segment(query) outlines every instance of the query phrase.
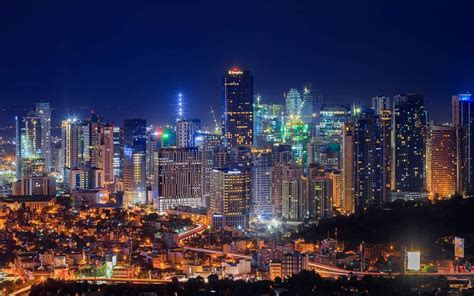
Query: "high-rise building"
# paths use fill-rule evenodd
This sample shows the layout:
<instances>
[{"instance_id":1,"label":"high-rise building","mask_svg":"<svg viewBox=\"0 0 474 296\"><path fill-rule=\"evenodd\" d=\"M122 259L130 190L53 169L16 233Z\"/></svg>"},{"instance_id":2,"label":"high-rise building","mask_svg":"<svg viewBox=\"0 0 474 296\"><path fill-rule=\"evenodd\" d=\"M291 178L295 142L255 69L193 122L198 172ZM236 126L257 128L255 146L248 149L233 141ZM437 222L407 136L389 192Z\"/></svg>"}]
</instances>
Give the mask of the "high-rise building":
<instances>
[{"instance_id":1,"label":"high-rise building","mask_svg":"<svg viewBox=\"0 0 474 296\"><path fill-rule=\"evenodd\" d=\"M303 270L308 270L308 257L306 254L302 254L298 252L293 253L283 254L281 258L281 274L284 279L300 273Z\"/></svg>"},{"instance_id":2,"label":"high-rise building","mask_svg":"<svg viewBox=\"0 0 474 296\"><path fill-rule=\"evenodd\" d=\"M284 116L284 105L278 104L262 104L262 100L260 95L255 96L254 112L253 118L254 120L254 131L253 129L254 137L254 146L262 148L272 146L272 145L281 141L281 130L283 122Z\"/></svg>"},{"instance_id":3,"label":"high-rise building","mask_svg":"<svg viewBox=\"0 0 474 296\"><path fill-rule=\"evenodd\" d=\"M201 134L202 140L200 145L198 148L201 153L202 157L202 174L201 172L202 180L202 185L203 205L209 208L209 200L211 188L211 173L215 166L214 157L217 151L216 150L220 147L222 143L222 139L220 135L212 134ZM226 165L224 163L222 167Z\"/></svg>"},{"instance_id":4,"label":"high-rise building","mask_svg":"<svg viewBox=\"0 0 474 296\"><path fill-rule=\"evenodd\" d=\"M181 119L176 122L176 131L177 139L176 143L178 148L196 147L195 138L196 134L201 128L201 121L198 119Z\"/></svg>"},{"instance_id":5,"label":"high-rise building","mask_svg":"<svg viewBox=\"0 0 474 296\"><path fill-rule=\"evenodd\" d=\"M327 142L340 142L342 131L342 127L344 123L350 120L351 114L350 110L351 110L350 106L345 104L328 104L326 103L322 105L320 113L320 136Z\"/></svg>"},{"instance_id":6,"label":"high-rise building","mask_svg":"<svg viewBox=\"0 0 474 296\"><path fill-rule=\"evenodd\" d=\"M334 195L333 180L328 176L315 176L317 177L308 178L308 214L310 218L320 219L331 218L333 215L333 199Z\"/></svg>"},{"instance_id":7,"label":"high-rise building","mask_svg":"<svg viewBox=\"0 0 474 296\"><path fill-rule=\"evenodd\" d=\"M223 169L214 169L211 176L211 190L209 214L212 218L213 228L219 229L225 226L233 226L239 229L245 229L248 225L250 190L250 172L226 168L225 168Z\"/></svg>"},{"instance_id":8,"label":"high-rise building","mask_svg":"<svg viewBox=\"0 0 474 296\"><path fill-rule=\"evenodd\" d=\"M102 125L99 129L100 139L99 164L99 168L103 169L104 173L104 178L105 182L109 182L109 183L113 181L114 171L114 127L110 123L106 125Z\"/></svg>"},{"instance_id":9,"label":"high-rise building","mask_svg":"<svg viewBox=\"0 0 474 296\"><path fill-rule=\"evenodd\" d=\"M161 148L158 154L156 190L157 194L157 207L159 212L164 212L168 209L176 206L203 207L202 196L202 156L197 147L189 147L187 148Z\"/></svg>"},{"instance_id":10,"label":"high-rise building","mask_svg":"<svg viewBox=\"0 0 474 296\"><path fill-rule=\"evenodd\" d=\"M382 178L381 182L382 186L382 202L385 203L390 202L390 195L393 187L392 174L392 158L393 154L392 139L392 131L393 109L382 109L377 111L380 121L380 137L382 153L381 158L381 170Z\"/></svg>"},{"instance_id":11,"label":"high-rise building","mask_svg":"<svg viewBox=\"0 0 474 296\"><path fill-rule=\"evenodd\" d=\"M342 165L341 169L342 175L342 187L341 208L343 213L348 215L354 213L355 209L355 197L354 192L355 182L354 178L355 148L355 124L352 122L347 122L343 124L342 133Z\"/></svg>"},{"instance_id":12,"label":"high-rise building","mask_svg":"<svg viewBox=\"0 0 474 296\"><path fill-rule=\"evenodd\" d=\"M253 77L251 76L249 71L243 71L235 67L228 71L223 80L224 86L224 117L225 143L227 148L231 149L239 145L252 145L253 139Z\"/></svg>"},{"instance_id":13,"label":"high-rise building","mask_svg":"<svg viewBox=\"0 0 474 296\"><path fill-rule=\"evenodd\" d=\"M251 201L250 206L252 214L258 216L273 216L273 206L271 194L272 183L271 174L272 167L271 150L269 149L253 149L252 152L251 179Z\"/></svg>"},{"instance_id":14,"label":"high-rise building","mask_svg":"<svg viewBox=\"0 0 474 296\"><path fill-rule=\"evenodd\" d=\"M83 147L82 134L82 126L80 122L74 118L69 119L62 121L62 135L61 139L62 147L62 151L63 169L69 168L73 168L82 165L83 160L82 145Z\"/></svg>"},{"instance_id":15,"label":"high-rise building","mask_svg":"<svg viewBox=\"0 0 474 296\"><path fill-rule=\"evenodd\" d=\"M373 109L363 109L356 114L356 122L354 132L355 164L355 183L354 190L356 205L356 212L360 213L369 208L377 208L381 206L383 202L382 195L382 176L381 169L382 149L380 133L380 120Z\"/></svg>"},{"instance_id":16,"label":"high-rise building","mask_svg":"<svg viewBox=\"0 0 474 296\"><path fill-rule=\"evenodd\" d=\"M147 134L146 127L146 120L142 119L128 119L124 121L124 176L124 197L125 205L128 206L139 204L144 204L148 202L147 195L146 159Z\"/></svg>"},{"instance_id":17,"label":"high-rise building","mask_svg":"<svg viewBox=\"0 0 474 296\"><path fill-rule=\"evenodd\" d=\"M123 130L122 128L118 126L114 126L113 129L113 176L115 177L122 178L123 176Z\"/></svg>"},{"instance_id":18,"label":"high-rise building","mask_svg":"<svg viewBox=\"0 0 474 296\"><path fill-rule=\"evenodd\" d=\"M301 114L303 121L308 124L312 127L312 133L315 126L319 125L319 121L321 108L323 104L323 98L321 94L317 89L313 89L311 83L305 85L303 92L303 100Z\"/></svg>"},{"instance_id":19,"label":"high-rise building","mask_svg":"<svg viewBox=\"0 0 474 296\"><path fill-rule=\"evenodd\" d=\"M41 119L33 113L31 113L24 117L15 117L16 123L16 179L19 180L25 175L24 172L29 168L25 168L26 164L25 162L31 162L32 160L41 158L44 165L44 159L42 153L42 132Z\"/></svg>"},{"instance_id":20,"label":"high-rise building","mask_svg":"<svg viewBox=\"0 0 474 296\"><path fill-rule=\"evenodd\" d=\"M376 115L382 115L380 114L384 111L382 110L392 110L393 108L393 106L391 98L386 96L374 96L376 97L372 97L372 109L375 110Z\"/></svg>"},{"instance_id":21,"label":"high-rise building","mask_svg":"<svg viewBox=\"0 0 474 296\"><path fill-rule=\"evenodd\" d=\"M471 156L474 155L474 100L469 92L467 94L452 95L452 116L453 126L456 131L457 146L456 150L457 158L457 192L464 195L469 195L474 193L474 157Z\"/></svg>"},{"instance_id":22,"label":"high-rise building","mask_svg":"<svg viewBox=\"0 0 474 296\"><path fill-rule=\"evenodd\" d=\"M49 102L37 102L36 105L36 115L40 118L41 126L41 147L42 155L45 160L45 165L47 173L50 171L52 166L51 161L51 108Z\"/></svg>"},{"instance_id":23,"label":"high-rise building","mask_svg":"<svg viewBox=\"0 0 474 296\"><path fill-rule=\"evenodd\" d=\"M284 94L285 98L285 112L286 116L294 116L298 115L301 116L301 113L302 101L300 92L296 89L295 88L291 88L288 92Z\"/></svg>"},{"instance_id":24,"label":"high-rise building","mask_svg":"<svg viewBox=\"0 0 474 296\"><path fill-rule=\"evenodd\" d=\"M272 151L273 157L273 163L271 172L272 176L272 189L271 193L272 199L273 204L274 216L278 217L282 217L283 199L282 192L284 176L287 166L293 163L293 156L292 149L291 145L279 145L273 147Z\"/></svg>"},{"instance_id":25,"label":"high-rise building","mask_svg":"<svg viewBox=\"0 0 474 296\"><path fill-rule=\"evenodd\" d=\"M282 185L282 215L284 219L296 221L304 219L306 214L306 180L303 176L303 171L301 167L295 166L286 166L283 168Z\"/></svg>"},{"instance_id":26,"label":"high-rise building","mask_svg":"<svg viewBox=\"0 0 474 296\"><path fill-rule=\"evenodd\" d=\"M424 111L423 98L422 94L410 94L406 95L399 95L395 97L395 104L393 118L393 136L392 141L394 149L393 152L392 171L394 186L394 190L400 194L407 193L419 193L424 192L425 186L424 187L425 174L424 170L425 162L425 157L426 115Z\"/></svg>"},{"instance_id":27,"label":"high-rise building","mask_svg":"<svg viewBox=\"0 0 474 296\"><path fill-rule=\"evenodd\" d=\"M437 199L449 197L456 192L456 132L454 128L450 126L442 126L430 125L428 133L427 146L426 176L427 182L427 189L431 199Z\"/></svg>"}]
</instances>

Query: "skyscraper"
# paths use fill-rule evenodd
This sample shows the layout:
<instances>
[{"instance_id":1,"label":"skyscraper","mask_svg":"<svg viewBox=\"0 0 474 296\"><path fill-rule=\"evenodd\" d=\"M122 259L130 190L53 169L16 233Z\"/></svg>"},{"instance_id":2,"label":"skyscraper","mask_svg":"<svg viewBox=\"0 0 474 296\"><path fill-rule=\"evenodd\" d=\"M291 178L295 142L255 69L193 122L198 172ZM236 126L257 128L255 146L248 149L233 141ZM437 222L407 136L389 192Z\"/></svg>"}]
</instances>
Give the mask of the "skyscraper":
<instances>
[{"instance_id":1,"label":"skyscraper","mask_svg":"<svg viewBox=\"0 0 474 296\"><path fill-rule=\"evenodd\" d=\"M114 126L113 129L113 173L114 177L117 177L122 178L123 176L123 130L122 128L118 126Z\"/></svg>"},{"instance_id":2,"label":"skyscraper","mask_svg":"<svg viewBox=\"0 0 474 296\"><path fill-rule=\"evenodd\" d=\"M456 192L456 132L454 128L450 126L442 126L430 125L428 134L427 145L427 162L426 169L427 189L431 199L436 199L449 197Z\"/></svg>"},{"instance_id":3,"label":"skyscraper","mask_svg":"<svg viewBox=\"0 0 474 296\"><path fill-rule=\"evenodd\" d=\"M24 175L25 168L27 160L39 159L41 158L44 166L44 159L42 153L42 130L41 119L32 112L24 117L15 117L16 123L16 177L19 181Z\"/></svg>"},{"instance_id":4,"label":"skyscraper","mask_svg":"<svg viewBox=\"0 0 474 296\"><path fill-rule=\"evenodd\" d=\"M114 127L110 124L100 126L99 131L100 136L99 163L98 167L103 169L104 173L104 178L106 182L112 182L114 174Z\"/></svg>"},{"instance_id":5,"label":"skyscraper","mask_svg":"<svg viewBox=\"0 0 474 296\"><path fill-rule=\"evenodd\" d=\"M61 141L62 145L63 165L62 164L63 169L68 168L73 168L82 165L82 158L83 160L82 151L82 126L80 122L75 118L70 118L62 121L62 134Z\"/></svg>"},{"instance_id":6,"label":"skyscraper","mask_svg":"<svg viewBox=\"0 0 474 296\"><path fill-rule=\"evenodd\" d=\"M223 80L224 86L224 118L225 142L227 149L232 149L238 145L252 145L253 139L253 77L251 76L249 71L243 71L236 67L235 67L228 71Z\"/></svg>"},{"instance_id":7,"label":"skyscraper","mask_svg":"<svg viewBox=\"0 0 474 296\"><path fill-rule=\"evenodd\" d=\"M305 218L306 210L306 179L303 178L303 172L301 167L295 166L284 166L283 168L282 185L282 217L289 220L302 220Z\"/></svg>"},{"instance_id":8,"label":"skyscraper","mask_svg":"<svg viewBox=\"0 0 474 296\"><path fill-rule=\"evenodd\" d=\"M158 155L156 188L157 194L157 206L159 212L163 212L170 208L177 206L182 206L199 207L203 205L202 198L202 180L201 176L202 170L202 155L195 146L187 148L160 148Z\"/></svg>"},{"instance_id":9,"label":"skyscraper","mask_svg":"<svg viewBox=\"0 0 474 296\"><path fill-rule=\"evenodd\" d=\"M300 115L301 117L301 113L302 101L300 92L296 89L295 88L291 88L286 94L285 92L285 112L287 117L291 116Z\"/></svg>"},{"instance_id":10,"label":"skyscraper","mask_svg":"<svg viewBox=\"0 0 474 296\"><path fill-rule=\"evenodd\" d=\"M129 206L139 204L145 204L147 201L147 188L146 165L146 145L147 141L146 120L142 119L126 119L124 122L124 202L126 206Z\"/></svg>"},{"instance_id":11,"label":"skyscraper","mask_svg":"<svg viewBox=\"0 0 474 296\"><path fill-rule=\"evenodd\" d=\"M325 176L316 176L318 177L308 178L308 213L310 218L321 219L331 218L333 215L333 201L334 193L333 189L334 185L332 178Z\"/></svg>"},{"instance_id":12,"label":"skyscraper","mask_svg":"<svg viewBox=\"0 0 474 296\"><path fill-rule=\"evenodd\" d=\"M271 195L272 182L271 175L272 164L271 155L271 150L267 149L253 149L252 152L251 179L251 201L250 205L251 209L251 213L257 216L273 216L273 207Z\"/></svg>"},{"instance_id":13,"label":"skyscraper","mask_svg":"<svg viewBox=\"0 0 474 296\"><path fill-rule=\"evenodd\" d=\"M474 100L469 92L467 94L452 95L452 116L453 126L456 131L457 147L456 151L457 157L457 192L464 195L469 195L474 193L474 157L471 155L474 155Z\"/></svg>"},{"instance_id":14,"label":"skyscraper","mask_svg":"<svg viewBox=\"0 0 474 296\"><path fill-rule=\"evenodd\" d=\"M354 213L355 209L354 192L355 182L354 177L355 149L355 126L353 122L347 122L343 124L342 133L342 166L341 170L342 174L342 202L341 207L344 214L350 214Z\"/></svg>"},{"instance_id":15,"label":"skyscraper","mask_svg":"<svg viewBox=\"0 0 474 296\"><path fill-rule=\"evenodd\" d=\"M42 155L45 160L45 165L47 173L50 171L52 166L51 159L51 110L49 102L37 102L36 105L36 114L40 119L42 129L41 130L41 147Z\"/></svg>"},{"instance_id":16,"label":"skyscraper","mask_svg":"<svg viewBox=\"0 0 474 296\"><path fill-rule=\"evenodd\" d=\"M223 169L214 169L211 175L211 186L210 207L209 212L212 218L214 228L221 228L227 225L233 226L239 229L245 229L248 225L250 190L250 172L226 168L225 168Z\"/></svg>"},{"instance_id":17,"label":"skyscraper","mask_svg":"<svg viewBox=\"0 0 474 296\"><path fill-rule=\"evenodd\" d=\"M381 206L383 202L382 195L382 174L381 169L382 149L380 133L380 120L373 109L362 109L356 115L356 122L354 132L355 164L355 183L354 190L356 205L356 212L360 213L369 208L377 208Z\"/></svg>"},{"instance_id":18,"label":"skyscraper","mask_svg":"<svg viewBox=\"0 0 474 296\"><path fill-rule=\"evenodd\" d=\"M201 121L198 119L181 119L176 122L177 146L179 148L196 147L195 140L196 133L201 129Z\"/></svg>"},{"instance_id":19,"label":"skyscraper","mask_svg":"<svg viewBox=\"0 0 474 296\"><path fill-rule=\"evenodd\" d=\"M394 185L394 191L401 193L420 193L424 191L424 182L425 174L424 170L425 158L425 144L426 128L425 130L426 121L423 103L423 96L420 94L409 94L407 95L400 95L395 97L395 105L393 117L393 145L394 149L393 154L392 172Z\"/></svg>"}]
</instances>

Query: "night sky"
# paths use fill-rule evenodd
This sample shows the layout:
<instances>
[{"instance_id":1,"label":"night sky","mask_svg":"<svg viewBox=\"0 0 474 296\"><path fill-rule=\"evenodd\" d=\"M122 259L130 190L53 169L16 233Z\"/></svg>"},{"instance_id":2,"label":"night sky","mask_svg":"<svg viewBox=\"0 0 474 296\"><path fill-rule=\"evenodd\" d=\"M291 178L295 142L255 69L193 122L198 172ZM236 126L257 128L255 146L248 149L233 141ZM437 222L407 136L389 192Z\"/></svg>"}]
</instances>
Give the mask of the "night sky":
<instances>
[{"instance_id":1,"label":"night sky","mask_svg":"<svg viewBox=\"0 0 474 296\"><path fill-rule=\"evenodd\" d=\"M78 114L93 109L104 114L106 121L122 122L122 118L143 117L154 123L171 122L175 117L174 99L178 91L183 91L187 102L186 115L210 122L210 105L219 111L222 97L222 76L229 67L237 65L250 70L254 76L255 92L262 94L265 101L278 102L290 87L300 88L309 81L322 92L327 101L368 103L371 96L380 94L391 95L403 92L417 91L425 94L425 104L435 120L450 120L450 95L474 89L474 5L466 1L389 1L315 1L165 1L71 1L56 1L2 1L0 8L0 79L1 124L13 123L13 116L40 98L45 98L58 108L53 114L53 120L58 121L69 114Z\"/></svg>"}]
</instances>

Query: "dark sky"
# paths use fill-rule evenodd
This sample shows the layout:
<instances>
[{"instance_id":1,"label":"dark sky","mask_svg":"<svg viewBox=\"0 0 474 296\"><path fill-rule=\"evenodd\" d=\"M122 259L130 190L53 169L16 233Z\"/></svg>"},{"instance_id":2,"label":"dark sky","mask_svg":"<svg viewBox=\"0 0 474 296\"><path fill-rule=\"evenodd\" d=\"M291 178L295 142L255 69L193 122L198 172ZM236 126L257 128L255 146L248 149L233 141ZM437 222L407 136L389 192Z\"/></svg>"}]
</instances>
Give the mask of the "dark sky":
<instances>
[{"instance_id":1,"label":"dark sky","mask_svg":"<svg viewBox=\"0 0 474 296\"><path fill-rule=\"evenodd\" d=\"M12 118L18 107L26 107L40 98L48 98L57 109L53 115L55 121L74 113L81 114L80 108L93 108L104 114L106 120L118 122L127 117L144 117L153 122L163 123L173 120L175 94L180 91L184 92L187 102L186 116L200 117L209 122L209 105L219 110L222 89L221 84L222 74L233 64L251 70L255 80L255 92L262 93L264 100L281 101L283 92L291 87L301 87L310 80L315 88L319 88L328 101L367 102L372 95L417 91L425 94L425 104L435 120L449 120L450 96L455 93L474 89L474 22L472 1L350 1L255 0L247 1L2 1L0 5L0 102L5 111L0 113L2 121Z\"/></svg>"}]
</instances>

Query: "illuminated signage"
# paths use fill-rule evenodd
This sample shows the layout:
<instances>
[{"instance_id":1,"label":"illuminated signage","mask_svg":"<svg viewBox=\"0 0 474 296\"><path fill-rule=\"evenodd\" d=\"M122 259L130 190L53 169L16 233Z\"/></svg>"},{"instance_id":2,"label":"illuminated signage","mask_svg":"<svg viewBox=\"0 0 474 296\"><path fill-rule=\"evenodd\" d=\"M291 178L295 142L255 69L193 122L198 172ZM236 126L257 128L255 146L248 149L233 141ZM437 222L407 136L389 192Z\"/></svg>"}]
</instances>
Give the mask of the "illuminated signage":
<instances>
[{"instance_id":1,"label":"illuminated signage","mask_svg":"<svg viewBox=\"0 0 474 296\"><path fill-rule=\"evenodd\" d=\"M407 270L415 271L419 271L420 269L420 252L418 251L416 252L407 252L407 260L408 258L407 266Z\"/></svg>"}]
</instances>

